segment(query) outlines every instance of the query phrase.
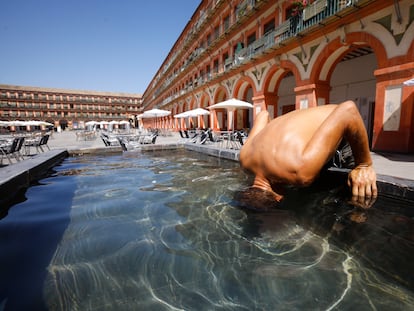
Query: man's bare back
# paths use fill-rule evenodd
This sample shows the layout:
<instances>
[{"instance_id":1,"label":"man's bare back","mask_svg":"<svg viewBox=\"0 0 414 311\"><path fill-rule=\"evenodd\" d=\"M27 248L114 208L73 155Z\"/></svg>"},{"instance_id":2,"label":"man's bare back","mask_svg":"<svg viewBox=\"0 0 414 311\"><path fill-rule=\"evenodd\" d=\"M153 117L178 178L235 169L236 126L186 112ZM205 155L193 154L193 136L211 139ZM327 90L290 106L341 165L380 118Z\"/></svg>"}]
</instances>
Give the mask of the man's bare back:
<instances>
[{"instance_id":1,"label":"man's bare back","mask_svg":"<svg viewBox=\"0 0 414 311\"><path fill-rule=\"evenodd\" d=\"M356 167L350 173L348 182L354 196L371 198L377 196L376 175L372 167L367 134L358 110L353 102L348 101L338 105L327 105L301 110L296 110L274 119L270 123L267 111L263 111L257 115L254 126L247 140L240 153L240 162L243 167L253 172L256 176L253 186L274 193L276 199L280 200L283 196L277 190L280 185L287 185L306 186L312 183L319 174L323 166L332 156L342 139L346 139L351 146L355 160Z\"/></svg>"}]
</instances>

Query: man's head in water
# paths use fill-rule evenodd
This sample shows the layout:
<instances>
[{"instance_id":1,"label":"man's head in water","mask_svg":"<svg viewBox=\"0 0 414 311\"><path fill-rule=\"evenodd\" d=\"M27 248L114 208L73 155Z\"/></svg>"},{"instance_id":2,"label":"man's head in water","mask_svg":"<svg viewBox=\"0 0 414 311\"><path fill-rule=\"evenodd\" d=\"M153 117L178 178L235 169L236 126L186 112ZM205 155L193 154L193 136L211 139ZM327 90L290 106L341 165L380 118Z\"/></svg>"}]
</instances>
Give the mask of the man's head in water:
<instances>
[{"instance_id":1,"label":"man's head in water","mask_svg":"<svg viewBox=\"0 0 414 311\"><path fill-rule=\"evenodd\" d=\"M281 202L277 201L273 192L267 191L260 188L254 187L251 187L239 192L235 195L235 199L239 207L245 208L256 211L267 211L281 207Z\"/></svg>"}]
</instances>

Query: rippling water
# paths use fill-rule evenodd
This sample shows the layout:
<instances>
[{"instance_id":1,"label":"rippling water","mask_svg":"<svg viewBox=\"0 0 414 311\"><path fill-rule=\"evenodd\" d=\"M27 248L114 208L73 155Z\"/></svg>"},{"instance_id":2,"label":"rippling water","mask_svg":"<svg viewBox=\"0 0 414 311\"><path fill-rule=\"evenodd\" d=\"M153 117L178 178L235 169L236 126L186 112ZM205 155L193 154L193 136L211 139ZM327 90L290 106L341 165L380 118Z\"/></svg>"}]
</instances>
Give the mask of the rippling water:
<instances>
[{"instance_id":1,"label":"rippling water","mask_svg":"<svg viewBox=\"0 0 414 311\"><path fill-rule=\"evenodd\" d=\"M156 153L126 153L122 156L69 158L55 169L55 173L26 191L27 200L11 208L8 216L0 221L0 310L273 310L409 310L414 304L414 294L374 267L363 263L347 248L333 242L332 236L344 231L337 223L328 230L314 229L311 221L304 221L294 210L286 209L265 213L254 213L238 208L234 198L236 192L250 185L251 177L242 171L237 163L217 159L183 151ZM316 201L329 206L338 204L337 191L318 193Z\"/></svg>"}]
</instances>

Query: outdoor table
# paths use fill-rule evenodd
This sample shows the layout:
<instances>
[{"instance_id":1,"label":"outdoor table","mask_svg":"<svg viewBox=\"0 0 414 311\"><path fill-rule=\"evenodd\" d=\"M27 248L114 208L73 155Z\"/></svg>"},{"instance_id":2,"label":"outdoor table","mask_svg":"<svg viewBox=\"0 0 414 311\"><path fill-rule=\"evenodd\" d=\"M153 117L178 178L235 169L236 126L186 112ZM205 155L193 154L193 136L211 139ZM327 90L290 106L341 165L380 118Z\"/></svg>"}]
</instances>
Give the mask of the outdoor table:
<instances>
[{"instance_id":1,"label":"outdoor table","mask_svg":"<svg viewBox=\"0 0 414 311\"><path fill-rule=\"evenodd\" d=\"M219 137L221 137L220 142L220 146L229 149L233 149L237 150L241 149L242 144L240 142L237 135L238 131L222 131L218 132Z\"/></svg>"}]
</instances>

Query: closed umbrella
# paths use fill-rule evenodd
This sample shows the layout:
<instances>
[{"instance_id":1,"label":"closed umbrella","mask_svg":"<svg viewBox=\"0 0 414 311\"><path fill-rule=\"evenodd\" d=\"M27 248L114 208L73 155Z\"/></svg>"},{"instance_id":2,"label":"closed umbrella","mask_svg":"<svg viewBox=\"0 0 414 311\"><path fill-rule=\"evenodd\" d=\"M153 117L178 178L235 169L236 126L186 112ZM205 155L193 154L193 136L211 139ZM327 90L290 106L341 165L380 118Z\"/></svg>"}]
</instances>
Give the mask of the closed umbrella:
<instances>
[{"instance_id":1,"label":"closed umbrella","mask_svg":"<svg viewBox=\"0 0 414 311\"><path fill-rule=\"evenodd\" d=\"M222 108L226 109L229 116L228 121L228 129L234 130L234 111L237 109L248 109L253 108L253 104L244 101L233 98L216 104L214 104L208 107L210 109L217 109Z\"/></svg>"}]
</instances>

